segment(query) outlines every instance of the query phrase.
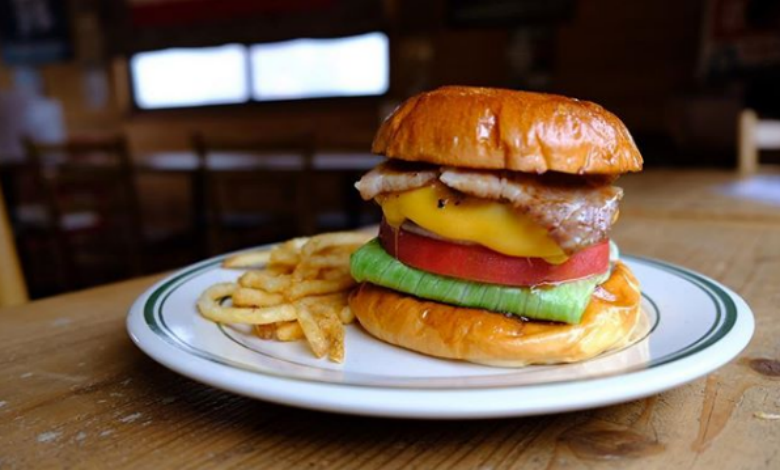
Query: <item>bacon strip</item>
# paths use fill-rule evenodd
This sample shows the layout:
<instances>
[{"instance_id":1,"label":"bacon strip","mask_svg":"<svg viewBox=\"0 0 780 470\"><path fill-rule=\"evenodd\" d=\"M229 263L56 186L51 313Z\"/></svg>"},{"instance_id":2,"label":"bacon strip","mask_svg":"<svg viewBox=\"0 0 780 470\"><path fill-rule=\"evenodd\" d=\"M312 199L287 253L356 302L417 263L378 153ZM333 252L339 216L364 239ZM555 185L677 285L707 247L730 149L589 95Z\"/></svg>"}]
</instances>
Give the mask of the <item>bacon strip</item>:
<instances>
[{"instance_id":1,"label":"bacon strip","mask_svg":"<svg viewBox=\"0 0 780 470\"><path fill-rule=\"evenodd\" d=\"M362 177L355 186L364 200L370 200L380 194L390 192L402 192L421 187L435 180L439 174L439 169L433 166L409 165L401 165L389 160L377 166Z\"/></svg>"}]
</instances>

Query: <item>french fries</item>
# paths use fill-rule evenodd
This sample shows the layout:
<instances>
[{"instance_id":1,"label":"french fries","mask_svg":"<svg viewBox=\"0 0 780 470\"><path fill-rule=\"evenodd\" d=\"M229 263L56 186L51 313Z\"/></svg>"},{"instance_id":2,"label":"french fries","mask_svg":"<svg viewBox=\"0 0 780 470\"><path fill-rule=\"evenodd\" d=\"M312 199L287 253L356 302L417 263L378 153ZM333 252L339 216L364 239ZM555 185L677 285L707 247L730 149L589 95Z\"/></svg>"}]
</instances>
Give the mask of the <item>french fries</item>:
<instances>
[{"instance_id":1,"label":"french fries","mask_svg":"<svg viewBox=\"0 0 780 470\"><path fill-rule=\"evenodd\" d=\"M299 340L305 338L303 331L298 321L294 321L277 324L275 334L277 340L286 342Z\"/></svg>"},{"instance_id":2,"label":"french fries","mask_svg":"<svg viewBox=\"0 0 780 470\"><path fill-rule=\"evenodd\" d=\"M238 307L264 307L278 305L285 302L285 297L279 293L273 293L263 290L240 287L235 289L232 295L233 306Z\"/></svg>"},{"instance_id":3,"label":"french fries","mask_svg":"<svg viewBox=\"0 0 780 470\"><path fill-rule=\"evenodd\" d=\"M309 237L294 238L269 250L240 253L224 259L223 268L252 268L240 276L237 282L216 284L205 291L198 300L197 306L203 316L216 322L251 324L256 335L262 339L284 341L306 340L316 357L328 357L331 361L342 363L345 357L345 325L354 322L354 316L347 303L348 292L355 284L349 272L349 260L352 253L371 238L371 234L363 232L338 232Z\"/></svg>"},{"instance_id":4,"label":"french fries","mask_svg":"<svg viewBox=\"0 0 780 470\"><path fill-rule=\"evenodd\" d=\"M226 258L223 262L223 267L228 268L246 268L254 266L261 266L267 264L270 258L270 251L252 251L254 252L240 253Z\"/></svg>"},{"instance_id":5,"label":"french fries","mask_svg":"<svg viewBox=\"0 0 780 470\"><path fill-rule=\"evenodd\" d=\"M300 261L300 252L302 247L309 241L309 237L301 237L292 239L277 247L271 252L270 259L270 264L277 266L289 266L294 268Z\"/></svg>"},{"instance_id":6,"label":"french fries","mask_svg":"<svg viewBox=\"0 0 780 470\"><path fill-rule=\"evenodd\" d=\"M303 280L294 284L288 289L287 294L290 299L295 300L311 296L327 294L347 290L356 284L350 276L346 276L339 279L329 280Z\"/></svg>"},{"instance_id":7,"label":"french fries","mask_svg":"<svg viewBox=\"0 0 780 470\"><path fill-rule=\"evenodd\" d=\"M341 363L344 359L344 327L335 311L328 310L317 319L319 325L324 331L327 336L330 337L332 344L328 351L328 356L331 361Z\"/></svg>"},{"instance_id":8,"label":"french fries","mask_svg":"<svg viewBox=\"0 0 780 470\"><path fill-rule=\"evenodd\" d=\"M296 319L295 308L289 304L283 304L258 308L226 307L222 305L222 301L231 296L236 291L236 285L229 283L220 283L209 288L201 295L198 301L198 308L203 316L213 321L221 323L240 323L260 325Z\"/></svg>"},{"instance_id":9,"label":"french fries","mask_svg":"<svg viewBox=\"0 0 780 470\"><path fill-rule=\"evenodd\" d=\"M276 336L276 332L277 328L275 323L270 324L260 325L254 325L254 330L257 336L263 339L269 340L274 338Z\"/></svg>"},{"instance_id":10,"label":"french fries","mask_svg":"<svg viewBox=\"0 0 780 470\"><path fill-rule=\"evenodd\" d=\"M339 318L343 324L350 324L354 322L355 318L354 314L351 309L347 304L339 312Z\"/></svg>"},{"instance_id":11,"label":"french fries","mask_svg":"<svg viewBox=\"0 0 780 470\"><path fill-rule=\"evenodd\" d=\"M276 273L270 270L262 271L249 271L240 277L239 284L244 287L255 289L271 293L281 293L288 289L292 283L291 275Z\"/></svg>"},{"instance_id":12,"label":"french fries","mask_svg":"<svg viewBox=\"0 0 780 470\"><path fill-rule=\"evenodd\" d=\"M324 333L326 333L307 306L299 304L297 309L298 321L305 336L310 345L313 352L317 357L322 357L328 352L329 346L329 342Z\"/></svg>"}]
</instances>

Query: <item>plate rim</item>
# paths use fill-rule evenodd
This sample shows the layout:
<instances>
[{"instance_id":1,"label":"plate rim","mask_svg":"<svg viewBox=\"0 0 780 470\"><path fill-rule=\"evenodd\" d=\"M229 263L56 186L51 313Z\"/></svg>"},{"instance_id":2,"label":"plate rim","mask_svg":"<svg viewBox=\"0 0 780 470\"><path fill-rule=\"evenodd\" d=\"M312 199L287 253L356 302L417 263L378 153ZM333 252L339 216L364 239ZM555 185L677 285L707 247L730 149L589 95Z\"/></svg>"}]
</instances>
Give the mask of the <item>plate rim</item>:
<instances>
[{"instance_id":1,"label":"plate rim","mask_svg":"<svg viewBox=\"0 0 780 470\"><path fill-rule=\"evenodd\" d=\"M718 293L725 307L733 311L732 321L724 333L713 339L711 330L700 337L707 342L682 355L649 367L605 376L590 377L582 379L519 385L497 385L457 389L450 387L381 386L366 384L337 383L243 368L238 368L195 355L168 340L159 332L152 331L146 320L146 307L152 296L186 275L216 264L229 255L220 255L183 268L157 282L136 299L127 315L127 330L136 346L156 361L174 371L208 385L251 397L305 408L377 416L428 418L472 418L529 415L580 409L626 401L650 395L692 381L709 373L733 359L747 346L754 330L754 318L748 305L740 296L714 279L684 267L654 258L622 255L629 262L643 262L655 269L661 268L679 277L692 277ZM276 381L284 387L309 388L325 391L349 390L358 394L389 394L394 396L444 394L454 396L465 393L474 396L488 394L531 395L538 391L572 388L611 387L603 397L580 398L572 403L538 403L534 406L494 408L490 406L473 406L467 409L449 410L445 406L434 409L420 409L407 403L403 406L388 404L377 406L360 405L324 398L313 400L306 396L284 395L264 388L273 388ZM627 383L642 382L670 369L677 374L660 375L656 381L651 380L643 386L621 390ZM706 292L716 305L720 305L711 292L689 278L687 280ZM207 367L192 367L187 361L181 362L185 358L195 363L205 362ZM713 354L704 354L712 347L720 344L720 350ZM268 387L257 386L261 382Z\"/></svg>"}]
</instances>

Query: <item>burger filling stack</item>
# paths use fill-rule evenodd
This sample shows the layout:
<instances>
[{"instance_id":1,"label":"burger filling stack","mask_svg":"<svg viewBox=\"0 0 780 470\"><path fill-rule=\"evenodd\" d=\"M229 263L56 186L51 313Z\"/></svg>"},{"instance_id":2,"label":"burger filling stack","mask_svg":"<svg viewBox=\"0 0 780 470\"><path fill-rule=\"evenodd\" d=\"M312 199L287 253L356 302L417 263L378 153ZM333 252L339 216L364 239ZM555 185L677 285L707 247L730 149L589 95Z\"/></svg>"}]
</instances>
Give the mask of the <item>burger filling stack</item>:
<instances>
[{"instance_id":1,"label":"burger filling stack","mask_svg":"<svg viewBox=\"0 0 780 470\"><path fill-rule=\"evenodd\" d=\"M381 340L429 355L500 366L518 366L581 361L628 343L641 316L639 287L629 268L620 262L616 245L609 240L610 229L617 220L623 191L613 184L620 174L642 170L642 158L625 126L619 119L596 104L555 95L469 87L446 87L408 99L385 120L374 141L373 152L388 157L387 161L365 175L356 185L363 199L378 202L384 215L379 236L358 250L351 259L351 275L361 284L350 297L350 306L363 327Z\"/></svg>"}]
</instances>

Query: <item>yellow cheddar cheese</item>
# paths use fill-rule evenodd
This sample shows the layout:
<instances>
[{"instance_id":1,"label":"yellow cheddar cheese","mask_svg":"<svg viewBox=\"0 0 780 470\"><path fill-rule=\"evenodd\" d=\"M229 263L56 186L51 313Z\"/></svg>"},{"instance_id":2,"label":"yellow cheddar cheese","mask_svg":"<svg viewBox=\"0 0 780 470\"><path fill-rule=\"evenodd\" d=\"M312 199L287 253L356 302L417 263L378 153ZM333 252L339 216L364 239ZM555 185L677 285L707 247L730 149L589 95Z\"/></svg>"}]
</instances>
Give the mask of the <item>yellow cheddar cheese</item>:
<instances>
[{"instance_id":1,"label":"yellow cheddar cheese","mask_svg":"<svg viewBox=\"0 0 780 470\"><path fill-rule=\"evenodd\" d=\"M563 263L567 258L561 248L548 234L546 230L507 204L466 196L456 193L441 185L437 184L406 192L382 195L376 198L382 208L386 220L391 226L398 227L407 219L427 230L448 239L477 243L500 253L517 257L541 257L554 264Z\"/></svg>"}]
</instances>

